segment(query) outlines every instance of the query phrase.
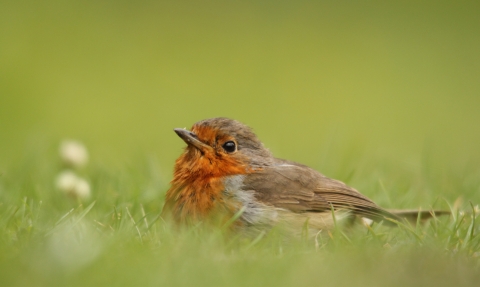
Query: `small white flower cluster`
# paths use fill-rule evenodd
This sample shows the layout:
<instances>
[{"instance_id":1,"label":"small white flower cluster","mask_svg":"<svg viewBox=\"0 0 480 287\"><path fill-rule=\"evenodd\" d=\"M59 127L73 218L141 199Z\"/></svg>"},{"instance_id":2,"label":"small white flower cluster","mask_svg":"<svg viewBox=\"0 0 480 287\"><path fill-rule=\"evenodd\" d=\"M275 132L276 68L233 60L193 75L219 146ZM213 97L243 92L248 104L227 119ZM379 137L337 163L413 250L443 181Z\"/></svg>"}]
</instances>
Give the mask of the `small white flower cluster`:
<instances>
[{"instance_id":1,"label":"small white flower cluster","mask_svg":"<svg viewBox=\"0 0 480 287\"><path fill-rule=\"evenodd\" d=\"M60 146L60 156L64 165L69 168L60 172L56 179L56 187L65 194L75 199L86 200L90 198L91 192L89 183L84 179L76 174L72 169L78 169L85 166L88 161L88 152L85 146L80 142L72 140L64 140Z\"/></svg>"}]
</instances>

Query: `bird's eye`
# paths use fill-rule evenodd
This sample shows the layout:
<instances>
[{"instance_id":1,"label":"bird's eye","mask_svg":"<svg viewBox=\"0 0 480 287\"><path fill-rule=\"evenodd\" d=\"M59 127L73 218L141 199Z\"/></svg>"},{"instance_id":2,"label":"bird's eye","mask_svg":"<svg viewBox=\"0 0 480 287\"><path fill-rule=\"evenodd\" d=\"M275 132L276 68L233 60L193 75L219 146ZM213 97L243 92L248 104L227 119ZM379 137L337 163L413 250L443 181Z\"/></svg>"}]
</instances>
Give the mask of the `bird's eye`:
<instances>
[{"instance_id":1,"label":"bird's eye","mask_svg":"<svg viewBox=\"0 0 480 287\"><path fill-rule=\"evenodd\" d=\"M231 141L228 141L222 145L223 149L228 153L231 153L236 151L236 146L235 142Z\"/></svg>"}]
</instances>

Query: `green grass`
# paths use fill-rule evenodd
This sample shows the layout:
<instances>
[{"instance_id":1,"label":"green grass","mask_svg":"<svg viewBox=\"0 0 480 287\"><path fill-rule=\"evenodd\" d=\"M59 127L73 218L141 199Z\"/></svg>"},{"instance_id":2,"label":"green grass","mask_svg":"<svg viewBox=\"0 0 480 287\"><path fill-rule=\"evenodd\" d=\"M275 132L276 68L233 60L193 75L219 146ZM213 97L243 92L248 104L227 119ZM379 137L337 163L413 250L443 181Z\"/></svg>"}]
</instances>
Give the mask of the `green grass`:
<instances>
[{"instance_id":1,"label":"green grass","mask_svg":"<svg viewBox=\"0 0 480 287\"><path fill-rule=\"evenodd\" d=\"M126 168L116 169L93 163L81 173L92 183L93 197L89 202L80 203L66 197L54 188L54 178L61 168L55 153L34 153L22 162L7 168L0 177L0 286L102 286L106 285L145 286L173 285L193 286L303 286L475 286L480 278L480 219L474 211L474 204L478 203L478 193L464 193L464 203L460 203L453 194L438 198L433 189L425 189L426 184L413 184L415 178L427 181L433 186L447 182L452 188L465 190L466 182L452 171L447 179L438 175L431 176L426 180L424 175L401 171L391 163L377 163L384 170L397 170L382 176L384 183L399 177L405 179L403 191L382 190L376 178L368 175L375 172L375 164L354 171L350 178L367 178L362 184L365 194L387 207L420 207L417 195L422 194L431 207L452 209L452 216L438 217L417 226L406 224L394 229L377 224L369 228L362 225L325 232L314 240L302 238L286 241L273 232L257 238L246 238L223 233L220 229L208 229L200 225L181 231L174 230L159 217L167 184L159 179L154 161L140 160ZM328 175L335 177L350 173L347 168ZM471 185L478 186L480 177L470 177Z\"/></svg>"}]
</instances>

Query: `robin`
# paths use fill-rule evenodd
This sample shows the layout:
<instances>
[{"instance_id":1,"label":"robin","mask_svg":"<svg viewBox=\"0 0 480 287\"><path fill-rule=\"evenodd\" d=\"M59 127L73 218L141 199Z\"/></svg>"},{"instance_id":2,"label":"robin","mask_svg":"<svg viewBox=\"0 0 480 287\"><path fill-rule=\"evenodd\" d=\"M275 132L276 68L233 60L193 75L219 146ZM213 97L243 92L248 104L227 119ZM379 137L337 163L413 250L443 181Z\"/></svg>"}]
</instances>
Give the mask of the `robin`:
<instances>
[{"instance_id":1,"label":"robin","mask_svg":"<svg viewBox=\"0 0 480 287\"><path fill-rule=\"evenodd\" d=\"M187 145L183 153L176 161L171 186L166 195L162 216L171 217L178 223L201 222L220 215L224 218L234 218L236 228L264 230L280 224L284 226L294 233L301 233L307 222L311 232L332 228L338 220L355 216L390 223L401 220L399 216L380 207L367 197L342 182L328 178L310 167L290 161L277 158L266 148L249 127L235 120L224 118L213 118L196 122L190 131L178 128L173 130Z\"/></svg>"}]
</instances>

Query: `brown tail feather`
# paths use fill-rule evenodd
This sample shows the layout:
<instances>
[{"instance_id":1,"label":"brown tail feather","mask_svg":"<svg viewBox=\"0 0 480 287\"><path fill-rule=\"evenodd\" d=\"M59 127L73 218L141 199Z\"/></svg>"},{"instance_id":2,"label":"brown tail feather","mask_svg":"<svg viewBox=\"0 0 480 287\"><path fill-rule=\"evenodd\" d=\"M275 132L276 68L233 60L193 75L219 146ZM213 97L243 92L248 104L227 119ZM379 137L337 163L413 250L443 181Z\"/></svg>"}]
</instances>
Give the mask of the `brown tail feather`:
<instances>
[{"instance_id":1,"label":"brown tail feather","mask_svg":"<svg viewBox=\"0 0 480 287\"><path fill-rule=\"evenodd\" d=\"M434 216L450 215L451 213L450 211L446 210L427 210L405 209L390 209L389 212L401 218L407 219L410 222L416 222L418 217L420 216L421 221L424 221L433 217Z\"/></svg>"}]
</instances>

